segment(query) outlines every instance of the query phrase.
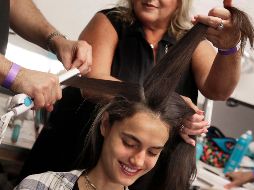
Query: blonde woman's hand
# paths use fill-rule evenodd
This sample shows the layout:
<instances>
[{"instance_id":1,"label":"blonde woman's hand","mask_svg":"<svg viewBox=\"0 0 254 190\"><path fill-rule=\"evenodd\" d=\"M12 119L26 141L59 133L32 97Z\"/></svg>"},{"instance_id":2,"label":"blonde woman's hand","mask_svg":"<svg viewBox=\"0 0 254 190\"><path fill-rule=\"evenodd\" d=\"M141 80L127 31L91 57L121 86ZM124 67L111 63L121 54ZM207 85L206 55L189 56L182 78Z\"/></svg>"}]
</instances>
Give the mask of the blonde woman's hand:
<instances>
[{"instance_id":1,"label":"blonde woman's hand","mask_svg":"<svg viewBox=\"0 0 254 190\"><path fill-rule=\"evenodd\" d=\"M185 126L180 129L180 133L181 137L185 140L185 142L195 146L195 140L194 140L188 135L201 135L202 133L206 133L208 132L207 128L209 125L210 124L206 121L204 121L204 111L200 110L191 100L190 98L183 96L182 97L185 101L191 108L195 110L196 113L193 115L186 118L183 122L183 126Z\"/></svg>"},{"instance_id":2,"label":"blonde woman's hand","mask_svg":"<svg viewBox=\"0 0 254 190\"><path fill-rule=\"evenodd\" d=\"M208 14L208 15L195 15L192 21L194 24L198 22L205 24L209 26L207 32L206 37L215 47L223 49L228 49L236 46L240 40L241 35L240 28L237 27L239 26L234 26L231 19L231 13L226 9L222 7L218 7L211 9ZM231 2L229 1L224 1L225 4L231 4Z\"/></svg>"}]
</instances>

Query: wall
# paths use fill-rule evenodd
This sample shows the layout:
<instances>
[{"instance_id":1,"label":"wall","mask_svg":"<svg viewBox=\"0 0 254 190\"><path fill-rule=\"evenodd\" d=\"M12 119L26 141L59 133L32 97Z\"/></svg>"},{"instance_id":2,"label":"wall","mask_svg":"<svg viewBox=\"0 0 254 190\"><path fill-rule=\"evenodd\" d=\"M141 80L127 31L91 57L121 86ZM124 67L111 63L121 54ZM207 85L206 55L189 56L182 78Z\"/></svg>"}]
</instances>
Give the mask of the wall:
<instances>
[{"instance_id":1,"label":"wall","mask_svg":"<svg viewBox=\"0 0 254 190\"><path fill-rule=\"evenodd\" d=\"M36 4L48 19L51 23L64 33L71 39L77 39L80 33L84 27L89 21L96 12L104 8L112 7L117 1L115 0L75 0L71 1L69 0L33 0Z\"/></svg>"},{"instance_id":2,"label":"wall","mask_svg":"<svg viewBox=\"0 0 254 190\"><path fill-rule=\"evenodd\" d=\"M235 107L231 107L227 106L226 102L222 102L218 101L214 102L212 119L212 125L217 127L221 129L223 133L227 136L237 138L242 134L248 130L252 130L253 134L254 132L254 109L246 106L242 104L240 104Z\"/></svg>"}]
</instances>

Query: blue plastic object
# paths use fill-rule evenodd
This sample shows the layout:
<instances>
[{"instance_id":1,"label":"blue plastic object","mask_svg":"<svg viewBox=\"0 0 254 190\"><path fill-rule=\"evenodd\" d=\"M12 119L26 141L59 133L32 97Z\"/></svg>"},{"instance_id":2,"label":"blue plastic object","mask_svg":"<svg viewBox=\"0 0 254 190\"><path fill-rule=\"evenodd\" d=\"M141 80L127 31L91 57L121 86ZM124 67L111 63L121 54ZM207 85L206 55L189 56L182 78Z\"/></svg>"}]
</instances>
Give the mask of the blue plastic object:
<instances>
[{"instance_id":1,"label":"blue plastic object","mask_svg":"<svg viewBox=\"0 0 254 190\"><path fill-rule=\"evenodd\" d=\"M230 149L230 148L226 145L230 143L231 144L236 144L236 140L233 138L212 138L212 139L217 145L220 149L226 153L231 154L233 150L232 150L233 148Z\"/></svg>"},{"instance_id":2,"label":"blue plastic object","mask_svg":"<svg viewBox=\"0 0 254 190\"><path fill-rule=\"evenodd\" d=\"M12 134L11 138L12 142L17 142L18 141L19 133L20 135L21 121L19 120L15 120L14 123Z\"/></svg>"},{"instance_id":3,"label":"blue plastic object","mask_svg":"<svg viewBox=\"0 0 254 190\"><path fill-rule=\"evenodd\" d=\"M243 157L246 153L249 145L252 140L252 132L250 131L245 132L247 133L242 134L240 138L238 139L236 144L230 157L226 164L226 165L223 171L225 174L229 172L233 172L236 168L238 168L241 162Z\"/></svg>"},{"instance_id":4,"label":"blue plastic object","mask_svg":"<svg viewBox=\"0 0 254 190\"><path fill-rule=\"evenodd\" d=\"M203 154L203 142L197 142L196 147L196 159L197 161L200 160L200 159Z\"/></svg>"},{"instance_id":5,"label":"blue plastic object","mask_svg":"<svg viewBox=\"0 0 254 190\"><path fill-rule=\"evenodd\" d=\"M25 107L26 105L27 107L31 105L33 102L31 98L30 97L26 97L24 100Z\"/></svg>"}]
</instances>

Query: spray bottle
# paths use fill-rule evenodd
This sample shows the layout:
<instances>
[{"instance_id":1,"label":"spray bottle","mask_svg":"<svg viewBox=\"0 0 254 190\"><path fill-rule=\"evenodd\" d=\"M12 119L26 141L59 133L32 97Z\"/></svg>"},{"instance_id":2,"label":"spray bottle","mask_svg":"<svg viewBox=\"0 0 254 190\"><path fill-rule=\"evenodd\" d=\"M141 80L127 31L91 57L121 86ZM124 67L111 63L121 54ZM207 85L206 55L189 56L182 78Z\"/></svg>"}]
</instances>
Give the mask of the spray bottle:
<instances>
[{"instance_id":1,"label":"spray bottle","mask_svg":"<svg viewBox=\"0 0 254 190\"><path fill-rule=\"evenodd\" d=\"M230 157L226 164L226 165L223 171L225 174L229 172L233 172L236 168L238 168L242 160L242 159L246 153L249 145L252 140L252 133L249 129L247 132L241 135L239 139L238 139L236 144Z\"/></svg>"}]
</instances>

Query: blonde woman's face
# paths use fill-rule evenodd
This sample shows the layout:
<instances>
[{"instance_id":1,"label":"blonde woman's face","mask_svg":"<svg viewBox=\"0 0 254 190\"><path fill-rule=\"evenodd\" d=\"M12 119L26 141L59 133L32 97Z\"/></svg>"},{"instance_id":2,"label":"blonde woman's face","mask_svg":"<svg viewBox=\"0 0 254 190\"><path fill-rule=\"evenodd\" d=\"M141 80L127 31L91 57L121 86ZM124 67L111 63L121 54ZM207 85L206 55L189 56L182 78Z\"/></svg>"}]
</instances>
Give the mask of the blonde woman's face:
<instances>
[{"instance_id":1,"label":"blonde woman's face","mask_svg":"<svg viewBox=\"0 0 254 190\"><path fill-rule=\"evenodd\" d=\"M140 177L152 169L155 165L163 148L169 137L169 127L165 123L161 121L159 117L152 114L144 112L140 112L129 118L124 119L123 121L115 122L112 127L108 127L107 125L103 125L101 130L104 137L103 147L100 159L97 166L99 166L110 180L111 182L121 184L127 186L132 184Z\"/></svg>"},{"instance_id":2,"label":"blonde woman's face","mask_svg":"<svg viewBox=\"0 0 254 190\"><path fill-rule=\"evenodd\" d=\"M178 1L180 0L132 0L133 6L134 11L139 20L143 23L143 25L154 23L155 24L165 23L169 23L171 16L176 10L178 5Z\"/></svg>"}]
</instances>

